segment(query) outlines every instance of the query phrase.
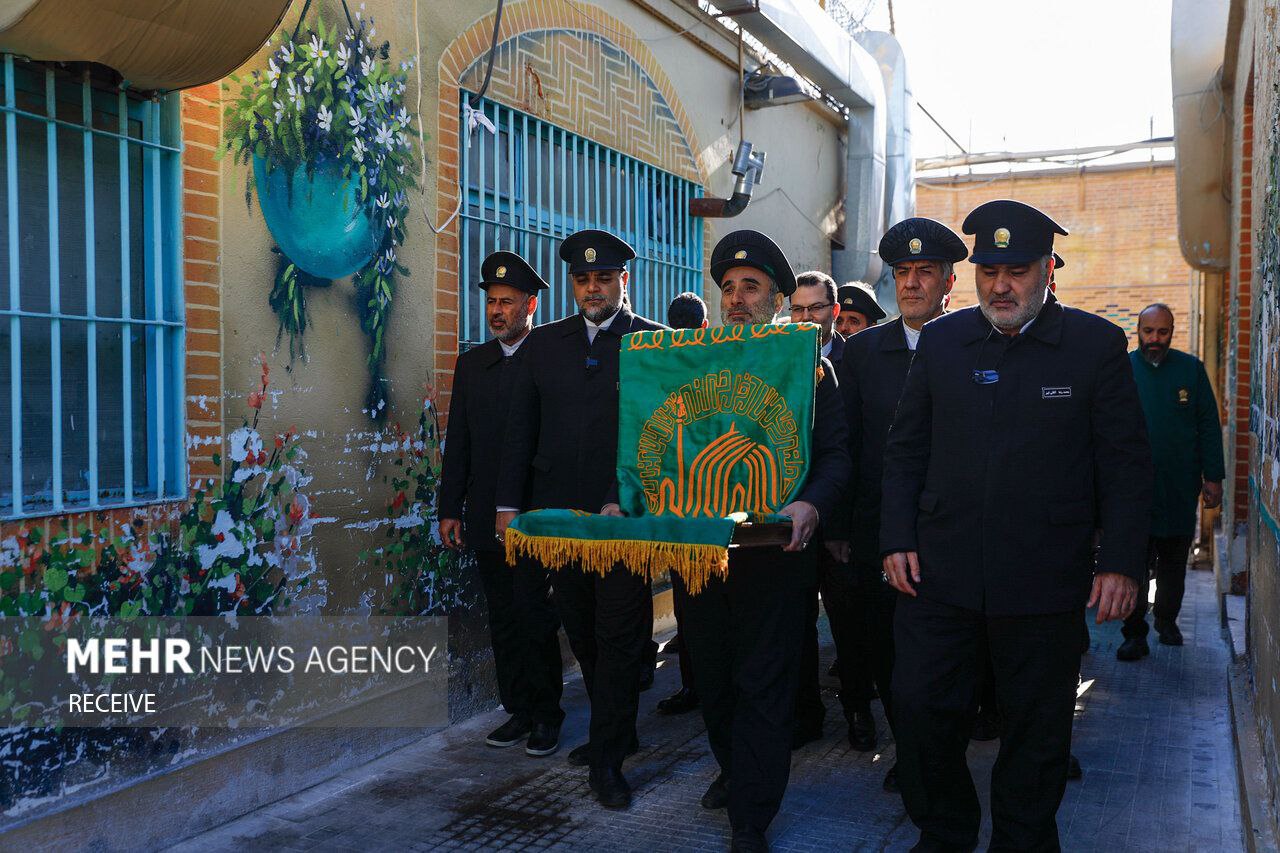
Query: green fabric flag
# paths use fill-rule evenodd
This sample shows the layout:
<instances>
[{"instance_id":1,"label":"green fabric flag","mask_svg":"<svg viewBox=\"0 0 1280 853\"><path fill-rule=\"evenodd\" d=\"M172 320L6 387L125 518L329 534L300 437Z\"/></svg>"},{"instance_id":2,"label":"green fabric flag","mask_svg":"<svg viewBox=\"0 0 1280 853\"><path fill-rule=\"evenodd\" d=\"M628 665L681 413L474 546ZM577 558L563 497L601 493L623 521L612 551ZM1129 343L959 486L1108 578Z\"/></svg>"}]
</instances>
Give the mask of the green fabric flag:
<instances>
[{"instance_id":1,"label":"green fabric flag","mask_svg":"<svg viewBox=\"0 0 1280 853\"><path fill-rule=\"evenodd\" d=\"M728 549L736 523L778 521L777 512L796 498L807 476L819 352L819 329L813 324L766 325L633 333L623 338L620 365L618 480L625 519L566 510L546 510L521 514L506 536L508 559L525 553L556 569L576 560L587 570L605 573L620 561L634 572L650 577L671 569L681 574L694 592L712 575L727 571Z\"/></svg>"}]
</instances>

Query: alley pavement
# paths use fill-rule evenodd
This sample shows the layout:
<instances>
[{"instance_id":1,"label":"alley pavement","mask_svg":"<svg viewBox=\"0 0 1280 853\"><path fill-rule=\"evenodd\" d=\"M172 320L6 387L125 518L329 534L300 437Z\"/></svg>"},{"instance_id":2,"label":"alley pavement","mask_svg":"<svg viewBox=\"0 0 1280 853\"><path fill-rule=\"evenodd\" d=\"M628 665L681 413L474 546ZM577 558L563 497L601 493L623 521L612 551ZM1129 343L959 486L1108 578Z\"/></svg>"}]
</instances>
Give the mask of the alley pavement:
<instances>
[{"instance_id":1,"label":"alley pavement","mask_svg":"<svg viewBox=\"0 0 1280 853\"><path fill-rule=\"evenodd\" d=\"M453 727L178 845L178 851L245 850L623 850L727 850L730 832L724 811L704 812L697 802L716 772L699 713L667 718L654 713L655 703L679 686L676 658L662 656L656 685L640 697L640 752L623 769L635 790L633 806L626 813L602 810L589 795L586 768L569 767L564 755L586 738L587 706L580 678L570 678L565 693L566 718L558 755L531 759L519 748L500 750L483 745L484 733L506 719L498 710ZM1220 628L1212 572L1191 571L1180 624L1187 644L1179 649L1160 645L1152 631L1150 657L1136 664L1116 661L1120 625L1091 626L1092 644L1084 663L1073 749L1084 768L1083 780L1069 783L1058 817L1064 850L1235 851L1243 848L1226 686L1229 653ZM880 782L895 756L881 716L882 750L869 754L850 750L833 680L825 676L833 651L829 644L823 650L824 700L828 709L824 737L795 753L786 800L768 835L775 851L909 849L918 837L897 796L883 791ZM984 803L983 849L989 840L988 787L998 743L972 743L968 758Z\"/></svg>"}]
</instances>

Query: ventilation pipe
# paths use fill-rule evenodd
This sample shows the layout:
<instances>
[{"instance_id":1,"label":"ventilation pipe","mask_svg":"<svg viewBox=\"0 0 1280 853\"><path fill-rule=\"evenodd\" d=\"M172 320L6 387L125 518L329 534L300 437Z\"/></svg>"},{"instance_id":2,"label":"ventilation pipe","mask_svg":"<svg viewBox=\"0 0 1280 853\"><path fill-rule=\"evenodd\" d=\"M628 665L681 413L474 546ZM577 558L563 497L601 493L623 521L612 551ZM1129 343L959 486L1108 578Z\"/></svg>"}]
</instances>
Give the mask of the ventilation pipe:
<instances>
[{"instance_id":1,"label":"ventilation pipe","mask_svg":"<svg viewBox=\"0 0 1280 853\"><path fill-rule=\"evenodd\" d=\"M739 144L732 166L731 171L737 178L732 196L728 199L700 197L689 200L689 212L691 216L709 218L729 218L739 215L748 205L755 185L761 181L766 156L765 152L754 152L752 143L744 141Z\"/></svg>"},{"instance_id":2,"label":"ventilation pipe","mask_svg":"<svg viewBox=\"0 0 1280 853\"><path fill-rule=\"evenodd\" d=\"M1177 223L1181 253L1190 266L1204 272L1222 272L1230 267L1231 252L1230 151L1230 95L1223 92L1221 85L1230 4L1225 0L1173 0L1171 24L1171 68L1177 198Z\"/></svg>"},{"instance_id":3,"label":"ventilation pipe","mask_svg":"<svg viewBox=\"0 0 1280 853\"><path fill-rule=\"evenodd\" d=\"M730 16L763 44L849 110L846 160L844 249L832 252L833 275L838 281L875 280L881 271L876 249L885 226L886 116L885 85L875 59L811 0L721 0L716 4L722 13Z\"/></svg>"}]
</instances>

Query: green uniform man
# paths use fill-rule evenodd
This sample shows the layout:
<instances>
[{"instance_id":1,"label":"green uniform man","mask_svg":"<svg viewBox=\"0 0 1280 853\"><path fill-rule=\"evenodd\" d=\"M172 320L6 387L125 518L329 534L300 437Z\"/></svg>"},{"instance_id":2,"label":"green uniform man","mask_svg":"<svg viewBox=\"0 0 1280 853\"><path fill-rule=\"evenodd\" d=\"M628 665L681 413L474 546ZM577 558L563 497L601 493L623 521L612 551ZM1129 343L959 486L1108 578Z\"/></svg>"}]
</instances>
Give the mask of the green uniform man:
<instances>
[{"instance_id":1,"label":"green uniform man","mask_svg":"<svg viewBox=\"0 0 1280 853\"><path fill-rule=\"evenodd\" d=\"M1215 508L1222 502L1224 471L1222 436L1217 404L1202 362L1192 355L1170 348L1175 318L1169 306L1158 303L1146 307L1139 316L1139 348L1130 355L1151 444L1155 477L1148 555L1148 571L1158 581L1153 619L1161 644L1178 646L1184 642L1176 621L1182 603L1188 554L1195 531L1197 503L1203 494L1205 508ZM1148 592L1145 584L1133 613L1123 622L1124 641L1116 653L1119 660L1136 661L1149 653L1146 620Z\"/></svg>"}]
</instances>

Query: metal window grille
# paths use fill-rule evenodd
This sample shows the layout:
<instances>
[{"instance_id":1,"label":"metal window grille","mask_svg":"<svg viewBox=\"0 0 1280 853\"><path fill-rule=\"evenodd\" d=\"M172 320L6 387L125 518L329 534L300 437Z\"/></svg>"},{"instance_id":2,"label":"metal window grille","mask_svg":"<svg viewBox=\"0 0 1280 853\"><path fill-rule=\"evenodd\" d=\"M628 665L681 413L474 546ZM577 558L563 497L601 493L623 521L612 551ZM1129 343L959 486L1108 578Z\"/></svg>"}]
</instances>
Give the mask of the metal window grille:
<instances>
[{"instance_id":1,"label":"metal window grille","mask_svg":"<svg viewBox=\"0 0 1280 853\"><path fill-rule=\"evenodd\" d=\"M668 304L680 291L702 291L703 237L701 222L688 216L688 200L703 193L697 184L508 107L482 99L480 110L496 128L494 134L481 127L469 135L463 118L460 180L464 201L461 223L459 350L487 340L483 292L476 286L481 262L491 251L506 250L521 253L552 287L539 301L535 322L544 323L577 313L566 265L558 256L559 243L568 235L585 227L607 230L626 240L638 253L630 268L629 297L635 312L664 323Z\"/></svg>"},{"instance_id":2,"label":"metal window grille","mask_svg":"<svg viewBox=\"0 0 1280 853\"><path fill-rule=\"evenodd\" d=\"M2 60L0 156L6 170L0 182L0 240L5 256L0 272L0 348L0 519L172 500L186 493L182 411L184 326L181 294L180 115L176 96L150 100L98 81L88 72L78 75L4 54Z\"/></svg>"}]
</instances>

